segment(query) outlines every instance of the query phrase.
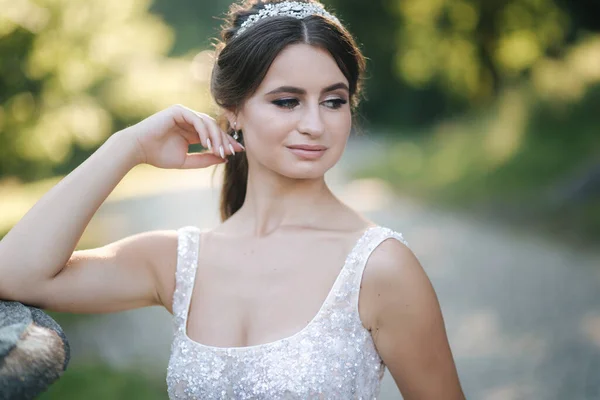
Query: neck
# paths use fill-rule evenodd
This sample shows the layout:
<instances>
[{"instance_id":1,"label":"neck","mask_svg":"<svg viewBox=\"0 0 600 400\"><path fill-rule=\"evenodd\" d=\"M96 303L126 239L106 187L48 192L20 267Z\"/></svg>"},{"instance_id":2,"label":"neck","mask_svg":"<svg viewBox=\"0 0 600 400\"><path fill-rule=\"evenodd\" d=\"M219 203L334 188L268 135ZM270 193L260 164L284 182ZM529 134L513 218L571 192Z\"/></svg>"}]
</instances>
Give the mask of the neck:
<instances>
[{"instance_id":1,"label":"neck","mask_svg":"<svg viewBox=\"0 0 600 400\"><path fill-rule=\"evenodd\" d=\"M260 237L268 235L282 227L299 227L318 226L336 206L340 205L339 201L328 188L323 177L315 179L292 179L273 174L261 174L260 178L250 172L248 178L248 184L244 204L235 216L241 229L247 233Z\"/></svg>"}]
</instances>

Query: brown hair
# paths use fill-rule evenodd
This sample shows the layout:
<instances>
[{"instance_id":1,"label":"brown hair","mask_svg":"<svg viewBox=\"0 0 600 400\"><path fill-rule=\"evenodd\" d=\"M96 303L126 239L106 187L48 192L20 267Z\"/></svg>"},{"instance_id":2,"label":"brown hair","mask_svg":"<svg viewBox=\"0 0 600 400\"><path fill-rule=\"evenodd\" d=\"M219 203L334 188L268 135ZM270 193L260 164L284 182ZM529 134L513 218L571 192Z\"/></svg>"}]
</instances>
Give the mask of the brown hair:
<instances>
[{"instance_id":1,"label":"brown hair","mask_svg":"<svg viewBox=\"0 0 600 400\"><path fill-rule=\"evenodd\" d=\"M321 48L329 52L348 81L352 106L357 107L361 84L365 68L365 59L350 33L343 27L334 22L320 16L315 15L300 19L283 16L265 18L255 23L238 36L235 36L241 25L250 16L256 14L268 3L276 3L281 1L264 1L250 0L240 4L235 4L231 6L221 33L221 39L216 45L216 59L211 78L211 92L217 104L223 108L234 112L239 109L245 100L253 95L266 75L270 66L279 53L289 45L302 43ZM223 222L240 209L245 200L248 174L248 164L245 151L229 157L225 170L220 202L220 213ZM233 130L223 115L218 118L223 129L232 134ZM244 132L238 131L242 145ZM299 0L308 3L319 3L309 0Z\"/></svg>"}]
</instances>

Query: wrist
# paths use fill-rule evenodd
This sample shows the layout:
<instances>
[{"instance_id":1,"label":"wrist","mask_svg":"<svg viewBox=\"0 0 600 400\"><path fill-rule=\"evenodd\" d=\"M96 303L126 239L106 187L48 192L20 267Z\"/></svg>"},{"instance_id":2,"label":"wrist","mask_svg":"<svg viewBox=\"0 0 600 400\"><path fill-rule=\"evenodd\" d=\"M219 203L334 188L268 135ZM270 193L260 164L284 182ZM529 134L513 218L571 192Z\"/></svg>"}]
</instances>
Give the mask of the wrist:
<instances>
[{"instance_id":1,"label":"wrist","mask_svg":"<svg viewBox=\"0 0 600 400\"><path fill-rule=\"evenodd\" d=\"M124 153L124 155L129 162L132 168L135 166L145 163L145 156L134 132L129 129L131 128L126 128L113 134L109 139L115 144L115 148Z\"/></svg>"}]
</instances>

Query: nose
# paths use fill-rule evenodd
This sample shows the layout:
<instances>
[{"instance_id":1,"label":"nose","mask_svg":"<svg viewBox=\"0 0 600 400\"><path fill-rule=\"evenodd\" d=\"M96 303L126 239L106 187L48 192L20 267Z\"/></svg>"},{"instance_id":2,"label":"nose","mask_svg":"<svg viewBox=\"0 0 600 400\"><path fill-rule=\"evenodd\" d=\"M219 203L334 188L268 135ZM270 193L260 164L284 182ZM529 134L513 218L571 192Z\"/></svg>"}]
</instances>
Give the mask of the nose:
<instances>
[{"instance_id":1,"label":"nose","mask_svg":"<svg viewBox=\"0 0 600 400\"><path fill-rule=\"evenodd\" d=\"M298 128L299 132L303 134L307 134L313 136L319 136L323 134L325 127L320 108L318 104L312 104L305 108L300 119L298 123Z\"/></svg>"}]
</instances>

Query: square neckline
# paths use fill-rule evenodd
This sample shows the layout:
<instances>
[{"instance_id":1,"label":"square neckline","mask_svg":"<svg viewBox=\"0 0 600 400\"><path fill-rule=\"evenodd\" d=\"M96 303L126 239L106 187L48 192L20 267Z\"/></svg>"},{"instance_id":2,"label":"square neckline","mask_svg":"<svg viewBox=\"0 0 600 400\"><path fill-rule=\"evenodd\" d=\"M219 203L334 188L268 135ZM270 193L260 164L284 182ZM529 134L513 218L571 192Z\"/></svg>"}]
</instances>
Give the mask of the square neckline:
<instances>
[{"instance_id":1,"label":"square neckline","mask_svg":"<svg viewBox=\"0 0 600 400\"><path fill-rule=\"evenodd\" d=\"M207 345L192 339L188 336L188 320L190 311L192 296L195 285L198 267L199 253L201 242L200 238L204 231L198 231L194 233L198 235L198 244L195 250L194 263L194 270L192 276L192 282L189 295L187 298L182 326L182 336L185 341L197 347L216 352L224 352L228 353L240 351L251 351L274 347L293 340L309 331L312 327L322 315L326 306L329 304L343 274L346 270L351 258L358 249L364 238L372 231L380 227L378 224L367 228L359 237L346 257L341 269L337 275L335 280L326 297L316 314L302 329L290 336L264 343L253 345L227 347Z\"/></svg>"}]
</instances>

